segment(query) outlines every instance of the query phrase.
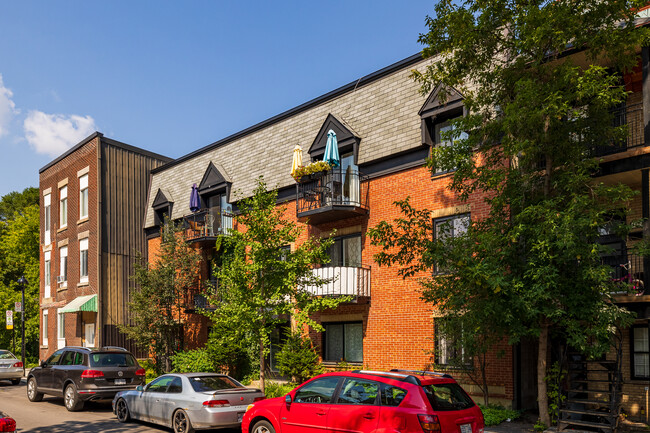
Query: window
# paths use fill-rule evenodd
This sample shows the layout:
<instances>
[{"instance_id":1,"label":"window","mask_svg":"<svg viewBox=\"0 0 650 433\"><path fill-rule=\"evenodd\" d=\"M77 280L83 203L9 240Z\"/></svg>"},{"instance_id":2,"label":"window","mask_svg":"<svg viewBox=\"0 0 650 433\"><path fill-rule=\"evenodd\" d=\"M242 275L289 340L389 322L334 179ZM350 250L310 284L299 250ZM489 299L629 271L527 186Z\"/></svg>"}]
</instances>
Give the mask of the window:
<instances>
[{"instance_id":1,"label":"window","mask_svg":"<svg viewBox=\"0 0 650 433\"><path fill-rule=\"evenodd\" d=\"M338 404L371 405L377 404L377 398L379 394L379 385L377 382L353 378L347 378L344 383L337 399Z\"/></svg>"},{"instance_id":2,"label":"window","mask_svg":"<svg viewBox=\"0 0 650 433\"><path fill-rule=\"evenodd\" d=\"M456 383L443 383L445 384L426 385L422 386L432 407L436 411L455 411L467 409L473 407L475 404L462 388Z\"/></svg>"},{"instance_id":3,"label":"window","mask_svg":"<svg viewBox=\"0 0 650 433\"><path fill-rule=\"evenodd\" d=\"M295 393L294 402L297 403L330 403L335 390L339 381L339 377L334 376L330 376L310 382L302 387Z\"/></svg>"},{"instance_id":4,"label":"window","mask_svg":"<svg viewBox=\"0 0 650 433\"><path fill-rule=\"evenodd\" d=\"M361 253L362 249L361 234L354 234L356 235L335 238L334 242L328 249L328 254L331 260L326 266L361 267Z\"/></svg>"},{"instance_id":5,"label":"window","mask_svg":"<svg viewBox=\"0 0 650 433\"><path fill-rule=\"evenodd\" d=\"M444 147L452 145L455 141L463 140L468 138L467 133L463 132L459 134L454 134L455 127L453 123L454 120L460 117L460 116L441 122L432 124L434 141L434 147ZM440 174L454 170L438 170L437 168L434 174Z\"/></svg>"},{"instance_id":6,"label":"window","mask_svg":"<svg viewBox=\"0 0 650 433\"><path fill-rule=\"evenodd\" d=\"M44 244L46 245L50 244L51 240L51 194L46 194L44 197L44 204L43 202L44 210Z\"/></svg>"},{"instance_id":7,"label":"window","mask_svg":"<svg viewBox=\"0 0 650 433\"><path fill-rule=\"evenodd\" d=\"M325 330L324 336L325 344L325 353L324 360L338 362L342 361L358 363L363 362L363 327L361 322L351 322L348 323L324 324Z\"/></svg>"},{"instance_id":8,"label":"window","mask_svg":"<svg viewBox=\"0 0 650 433\"><path fill-rule=\"evenodd\" d=\"M87 218L88 216L88 174L79 177L79 184L80 192L79 197L80 219Z\"/></svg>"},{"instance_id":9,"label":"window","mask_svg":"<svg viewBox=\"0 0 650 433\"><path fill-rule=\"evenodd\" d=\"M64 246L59 249L60 255L60 265L59 282L63 288L67 286L67 265L68 247Z\"/></svg>"},{"instance_id":10,"label":"window","mask_svg":"<svg viewBox=\"0 0 650 433\"><path fill-rule=\"evenodd\" d=\"M62 228L67 227L67 186L63 186L65 187L60 188L59 193L60 200L59 217L59 227Z\"/></svg>"},{"instance_id":11,"label":"window","mask_svg":"<svg viewBox=\"0 0 650 433\"><path fill-rule=\"evenodd\" d=\"M79 241L80 255L80 282L83 283L88 282L88 238L84 238Z\"/></svg>"},{"instance_id":12,"label":"window","mask_svg":"<svg viewBox=\"0 0 650 433\"><path fill-rule=\"evenodd\" d=\"M48 251L44 253L44 298L48 298L51 297L51 253L52 252Z\"/></svg>"},{"instance_id":13,"label":"window","mask_svg":"<svg viewBox=\"0 0 650 433\"><path fill-rule=\"evenodd\" d=\"M148 392L158 392L162 393L166 392L168 387L176 377L172 376L164 376L155 380L148 385L145 391Z\"/></svg>"},{"instance_id":14,"label":"window","mask_svg":"<svg viewBox=\"0 0 650 433\"><path fill-rule=\"evenodd\" d=\"M633 326L631 329L632 375L632 379L650 379L650 360L649 329L647 324L645 325Z\"/></svg>"},{"instance_id":15,"label":"window","mask_svg":"<svg viewBox=\"0 0 650 433\"><path fill-rule=\"evenodd\" d=\"M167 388L167 393L181 393L182 391L182 383L180 377L175 377L169 385L168 390Z\"/></svg>"},{"instance_id":16,"label":"window","mask_svg":"<svg viewBox=\"0 0 650 433\"><path fill-rule=\"evenodd\" d=\"M61 349L56 351L48 358L47 363L49 365L57 365L63 353L63 349Z\"/></svg>"},{"instance_id":17,"label":"window","mask_svg":"<svg viewBox=\"0 0 650 433\"><path fill-rule=\"evenodd\" d=\"M225 193L210 196L207 198L208 206L208 211L206 224L208 228L208 236L215 236L221 233L227 233L227 231L232 229L232 205L227 202L227 197Z\"/></svg>"},{"instance_id":18,"label":"window","mask_svg":"<svg viewBox=\"0 0 650 433\"><path fill-rule=\"evenodd\" d=\"M65 337L65 313L58 313L57 311L57 338L60 339L64 339Z\"/></svg>"},{"instance_id":19,"label":"window","mask_svg":"<svg viewBox=\"0 0 650 433\"><path fill-rule=\"evenodd\" d=\"M466 233L470 223L470 214L466 213L447 217L433 219L434 239L444 242L449 239L459 237ZM434 266L434 273L443 273L445 271L437 266Z\"/></svg>"},{"instance_id":20,"label":"window","mask_svg":"<svg viewBox=\"0 0 650 433\"><path fill-rule=\"evenodd\" d=\"M43 346L48 346L48 325L49 327L48 318L48 310L43 310L43 314L42 329L43 330L42 335L42 342Z\"/></svg>"},{"instance_id":21,"label":"window","mask_svg":"<svg viewBox=\"0 0 650 433\"><path fill-rule=\"evenodd\" d=\"M406 395L407 391L401 388L396 387L390 385L382 384L381 397L381 402L383 406L398 406L402 402Z\"/></svg>"},{"instance_id":22,"label":"window","mask_svg":"<svg viewBox=\"0 0 650 433\"><path fill-rule=\"evenodd\" d=\"M445 329L445 318L436 318L435 347L435 364L440 365L444 365L452 367L460 367L464 365L471 365L472 361L470 357L466 355L464 349L461 344L462 331L458 331L450 329Z\"/></svg>"}]
</instances>

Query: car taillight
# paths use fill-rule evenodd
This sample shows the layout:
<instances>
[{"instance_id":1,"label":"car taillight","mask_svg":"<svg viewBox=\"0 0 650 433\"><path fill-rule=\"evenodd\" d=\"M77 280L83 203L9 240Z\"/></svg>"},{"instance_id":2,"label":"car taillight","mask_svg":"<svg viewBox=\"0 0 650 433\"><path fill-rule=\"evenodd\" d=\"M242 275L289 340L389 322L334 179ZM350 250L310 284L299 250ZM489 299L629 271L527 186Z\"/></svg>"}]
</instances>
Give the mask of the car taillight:
<instances>
[{"instance_id":1,"label":"car taillight","mask_svg":"<svg viewBox=\"0 0 650 433\"><path fill-rule=\"evenodd\" d=\"M202 402L203 406L212 408L213 407L225 407L230 406L230 404L228 400L210 400Z\"/></svg>"},{"instance_id":2,"label":"car taillight","mask_svg":"<svg viewBox=\"0 0 650 433\"><path fill-rule=\"evenodd\" d=\"M21 368L23 367L23 363L20 361L19 361L15 363L14 362L13 367L17 368Z\"/></svg>"},{"instance_id":3,"label":"car taillight","mask_svg":"<svg viewBox=\"0 0 650 433\"><path fill-rule=\"evenodd\" d=\"M81 374L81 378L95 378L104 377L104 373L102 371L94 370L86 370Z\"/></svg>"},{"instance_id":4,"label":"car taillight","mask_svg":"<svg viewBox=\"0 0 650 433\"><path fill-rule=\"evenodd\" d=\"M429 415L419 414L418 417L421 426L424 432L427 433L440 432L441 428L438 417L435 415Z\"/></svg>"},{"instance_id":5,"label":"car taillight","mask_svg":"<svg viewBox=\"0 0 650 433\"><path fill-rule=\"evenodd\" d=\"M138 376L146 376L146 370L142 368L141 368L137 370L136 369L135 375Z\"/></svg>"},{"instance_id":6,"label":"car taillight","mask_svg":"<svg viewBox=\"0 0 650 433\"><path fill-rule=\"evenodd\" d=\"M260 396L262 397L256 397L254 398L254 402L256 402L261 401L266 399L266 397L264 396Z\"/></svg>"},{"instance_id":7,"label":"car taillight","mask_svg":"<svg viewBox=\"0 0 650 433\"><path fill-rule=\"evenodd\" d=\"M0 432L15 432L16 428L16 423L14 419L10 418L0 418Z\"/></svg>"}]
</instances>

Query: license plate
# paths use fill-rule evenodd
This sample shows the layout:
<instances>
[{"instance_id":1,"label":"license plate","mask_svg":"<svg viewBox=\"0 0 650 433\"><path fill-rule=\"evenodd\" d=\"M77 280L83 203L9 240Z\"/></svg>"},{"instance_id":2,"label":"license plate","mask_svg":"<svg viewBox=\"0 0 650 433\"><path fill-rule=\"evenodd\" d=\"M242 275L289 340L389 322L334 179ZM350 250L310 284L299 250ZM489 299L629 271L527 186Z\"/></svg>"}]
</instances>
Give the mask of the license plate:
<instances>
[{"instance_id":1,"label":"license plate","mask_svg":"<svg viewBox=\"0 0 650 433\"><path fill-rule=\"evenodd\" d=\"M237 422L242 422L243 417L244 413L238 413L237 416Z\"/></svg>"},{"instance_id":2,"label":"license plate","mask_svg":"<svg viewBox=\"0 0 650 433\"><path fill-rule=\"evenodd\" d=\"M126 379L115 379L115 385L125 385L126 383Z\"/></svg>"},{"instance_id":3,"label":"license plate","mask_svg":"<svg viewBox=\"0 0 650 433\"><path fill-rule=\"evenodd\" d=\"M472 429L471 424L463 424L461 425L460 426L460 432L463 433L472 433Z\"/></svg>"}]
</instances>

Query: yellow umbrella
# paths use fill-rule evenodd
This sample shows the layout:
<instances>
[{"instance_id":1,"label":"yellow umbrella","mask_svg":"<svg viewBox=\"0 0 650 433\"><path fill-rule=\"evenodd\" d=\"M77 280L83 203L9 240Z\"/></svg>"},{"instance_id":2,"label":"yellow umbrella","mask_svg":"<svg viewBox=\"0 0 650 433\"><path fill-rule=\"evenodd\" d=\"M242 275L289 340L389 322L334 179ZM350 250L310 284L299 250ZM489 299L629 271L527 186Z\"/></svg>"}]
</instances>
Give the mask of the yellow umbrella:
<instances>
[{"instance_id":1,"label":"yellow umbrella","mask_svg":"<svg viewBox=\"0 0 650 433\"><path fill-rule=\"evenodd\" d=\"M292 176L295 176L296 170L300 167L302 167L302 151L301 146L297 144L294 149L293 153L293 157L291 173Z\"/></svg>"}]
</instances>

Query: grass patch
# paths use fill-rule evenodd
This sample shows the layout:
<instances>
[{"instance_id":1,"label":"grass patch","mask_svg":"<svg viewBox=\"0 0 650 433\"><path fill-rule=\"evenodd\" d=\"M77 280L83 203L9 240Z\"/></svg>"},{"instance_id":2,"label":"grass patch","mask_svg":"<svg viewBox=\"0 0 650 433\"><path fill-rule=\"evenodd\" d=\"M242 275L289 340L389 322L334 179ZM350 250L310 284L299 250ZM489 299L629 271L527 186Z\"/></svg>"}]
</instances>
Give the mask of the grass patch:
<instances>
[{"instance_id":1,"label":"grass patch","mask_svg":"<svg viewBox=\"0 0 650 433\"><path fill-rule=\"evenodd\" d=\"M281 397L285 395L295 388L297 386L292 383L283 383L267 381L265 384L265 392L266 398L270 398Z\"/></svg>"},{"instance_id":2,"label":"grass patch","mask_svg":"<svg viewBox=\"0 0 650 433\"><path fill-rule=\"evenodd\" d=\"M518 419L522 414L518 411L504 408L503 406L497 405L490 405L486 406L478 404L483 414L485 422L485 426L492 426L497 425L509 419L512 420Z\"/></svg>"}]
</instances>

